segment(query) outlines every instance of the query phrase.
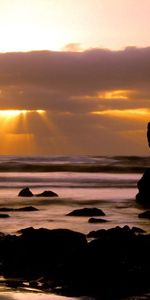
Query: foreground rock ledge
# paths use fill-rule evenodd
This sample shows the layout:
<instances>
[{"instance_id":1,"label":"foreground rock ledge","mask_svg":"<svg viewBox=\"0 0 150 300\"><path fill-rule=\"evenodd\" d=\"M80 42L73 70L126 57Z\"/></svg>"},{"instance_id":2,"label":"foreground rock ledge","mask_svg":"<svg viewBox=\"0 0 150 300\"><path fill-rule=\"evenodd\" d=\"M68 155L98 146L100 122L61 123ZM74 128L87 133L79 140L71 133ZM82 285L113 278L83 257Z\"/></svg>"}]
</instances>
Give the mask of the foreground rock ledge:
<instances>
[{"instance_id":1,"label":"foreground rock ledge","mask_svg":"<svg viewBox=\"0 0 150 300\"><path fill-rule=\"evenodd\" d=\"M102 231L98 238L89 242L84 234L65 229L55 229L55 230L27 228L21 230L19 236L0 234L0 256L1 274L6 278L15 278L19 286L25 281L32 283L44 291L51 289L54 292L58 291L56 287L60 286L59 293L66 295L79 296L84 295L94 297L98 299L117 299L131 295L146 292L150 289L150 235L141 233L139 229L131 229L127 226L122 228L118 227Z\"/></svg>"}]
</instances>

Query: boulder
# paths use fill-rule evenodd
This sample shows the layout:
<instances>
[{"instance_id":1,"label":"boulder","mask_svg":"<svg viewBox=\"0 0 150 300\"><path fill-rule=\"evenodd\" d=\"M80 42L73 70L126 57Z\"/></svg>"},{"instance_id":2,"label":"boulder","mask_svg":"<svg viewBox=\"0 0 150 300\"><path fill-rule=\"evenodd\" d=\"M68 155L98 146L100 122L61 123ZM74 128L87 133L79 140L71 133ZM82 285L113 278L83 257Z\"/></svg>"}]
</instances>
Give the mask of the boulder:
<instances>
[{"instance_id":1,"label":"boulder","mask_svg":"<svg viewBox=\"0 0 150 300\"><path fill-rule=\"evenodd\" d=\"M150 219L150 211L148 211L150 210L146 211L142 213L141 212L138 216L139 218L143 218Z\"/></svg>"},{"instance_id":2,"label":"boulder","mask_svg":"<svg viewBox=\"0 0 150 300\"><path fill-rule=\"evenodd\" d=\"M34 194L30 191L29 187L25 187L27 188L24 188L19 192L18 196L25 197L32 197L33 195Z\"/></svg>"},{"instance_id":3,"label":"boulder","mask_svg":"<svg viewBox=\"0 0 150 300\"><path fill-rule=\"evenodd\" d=\"M93 217L89 219L88 222L91 223L102 223L109 222L107 220L99 218L93 218Z\"/></svg>"},{"instance_id":4,"label":"boulder","mask_svg":"<svg viewBox=\"0 0 150 300\"><path fill-rule=\"evenodd\" d=\"M58 194L54 192L49 190L47 191L41 192L43 193L35 194L35 195L30 191L29 187L25 187L27 188L23 188L19 193L18 196L25 197L34 197L32 196L41 197L58 197Z\"/></svg>"},{"instance_id":5,"label":"boulder","mask_svg":"<svg viewBox=\"0 0 150 300\"><path fill-rule=\"evenodd\" d=\"M41 193L35 195L38 197L58 197L58 194L52 191L48 190L49 191L45 191Z\"/></svg>"},{"instance_id":6,"label":"boulder","mask_svg":"<svg viewBox=\"0 0 150 300\"><path fill-rule=\"evenodd\" d=\"M7 214L0 214L0 218L8 218L11 217Z\"/></svg>"},{"instance_id":7,"label":"boulder","mask_svg":"<svg viewBox=\"0 0 150 300\"><path fill-rule=\"evenodd\" d=\"M14 211L20 211L27 212L38 211L40 210L32 206L25 206L27 207L17 208L19 209L14 209Z\"/></svg>"},{"instance_id":8,"label":"boulder","mask_svg":"<svg viewBox=\"0 0 150 300\"><path fill-rule=\"evenodd\" d=\"M64 278L70 276L69 274L78 266L82 263L83 257L86 253L87 245L86 237L84 234L66 229L55 229L51 230L43 228L37 229L31 227L20 230L21 235L17 236L10 236L6 237L4 253L2 250L0 254L3 252L3 270L6 277L12 278L14 275L19 278L30 278L30 280L43 276L48 276L48 278L52 278L55 280L60 277ZM3 248L1 243L0 245L2 249Z\"/></svg>"},{"instance_id":9,"label":"boulder","mask_svg":"<svg viewBox=\"0 0 150 300\"><path fill-rule=\"evenodd\" d=\"M19 211L25 211L29 212L30 211L38 211L38 209L32 206L25 206L27 207L17 208L10 208L4 207L0 208L0 212L4 212Z\"/></svg>"},{"instance_id":10,"label":"boulder","mask_svg":"<svg viewBox=\"0 0 150 300\"><path fill-rule=\"evenodd\" d=\"M120 227L118 226L114 228L111 228L107 230L105 229L101 229L94 231L89 232L87 235L87 237L92 238L103 238L105 236L109 237L107 238L112 238L116 237L122 239L131 238L135 235L140 233L144 233L146 232L142 229L138 227L133 227L131 228L127 225L123 226L125 227Z\"/></svg>"},{"instance_id":11,"label":"boulder","mask_svg":"<svg viewBox=\"0 0 150 300\"><path fill-rule=\"evenodd\" d=\"M101 209L95 208L83 208L81 209L76 209L67 214L67 216L86 216L90 217L91 215L91 217L94 216L105 216L105 214Z\"/></svg>"}]
</instances>

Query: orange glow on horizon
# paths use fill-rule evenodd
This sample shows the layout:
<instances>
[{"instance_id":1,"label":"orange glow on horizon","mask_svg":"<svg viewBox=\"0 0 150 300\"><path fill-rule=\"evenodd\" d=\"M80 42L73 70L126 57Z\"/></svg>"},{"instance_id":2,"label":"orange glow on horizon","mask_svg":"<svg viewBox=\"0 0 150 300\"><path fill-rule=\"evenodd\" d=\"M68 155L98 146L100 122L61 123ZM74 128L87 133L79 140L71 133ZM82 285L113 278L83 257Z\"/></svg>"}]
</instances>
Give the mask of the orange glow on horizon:
<instances>
[{"instance_id":1,"label":"orange glow on horizon","mask_svg":"<svg viewBox=\"0 0 150 300\"><path fill-rule=\"evenodd\" d=\"M93 115L103 115L115 117L128 118L142 118L142 119L146 117L150 118L150 109L144 108L138 108L136 109L131 109L119 110L119 109L117 110L113 109L101 111L96 111L90 113Z\"/></svg>"},{"instance_id":2,"label":"orange glow on horizon","mask_svg":"<svg viewBox=\"0 0 150 300\"><path fill-rule=\"evenodd\" d=\"M76 97L72 96L72 99L90 100L122 100L130 100L130 97L137 92L134 90L127 90L119 89L117 90L108 90L100 92L97 92L97 93L93 95L89 95L77 96Z\"/></svg>"},{"instance_id":3,"label":"orange glow on horizon","mask_svg":"<svg viewBox=\"0 0 150 300\"><path fill-rule=\"evenodd\" d=\"M112 99L129 99L129 97L131 93L131 91L129 90L114 90L110 91L107 91L103 92L98 95L100 97L98 98L109 99L107 100Z\"/></svg>"}]
</instances>

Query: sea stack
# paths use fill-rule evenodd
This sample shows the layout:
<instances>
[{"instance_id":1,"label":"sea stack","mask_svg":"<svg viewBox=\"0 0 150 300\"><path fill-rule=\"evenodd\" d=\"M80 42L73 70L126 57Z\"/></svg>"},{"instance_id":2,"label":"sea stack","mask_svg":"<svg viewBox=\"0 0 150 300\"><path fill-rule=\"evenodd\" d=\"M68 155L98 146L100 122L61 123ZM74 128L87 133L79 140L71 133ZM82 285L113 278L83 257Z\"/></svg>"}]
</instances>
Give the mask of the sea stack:
<instances>
[{"instance_id":1,"label":"sea stack","mask_svg":"<svg viewBox=\"0 0 150 300\"><path fill-rule=\"evenodd\" d=\"M137 186L139 191L137 195L136 196L136 200L141 204L145 206L149 206L150 208L150 168L147 168L144 173L141 179L138 181ZM150 122L148 122L147 129L147 139L148 145L150 148Z\"/></svg>"},{"instance_id":2,"label":"sea stack","mask_svg":"<svg viewBox=\"0 0 150 300\"><path fill-rule=\"evenodd\" d=\"M138 181L137 186L139 191L137 195L136 194L136 199L139 203L143 205L148 206L150 207L150 168L148 168L144 173L141 179Z\"/></svg>"}]
</instances>

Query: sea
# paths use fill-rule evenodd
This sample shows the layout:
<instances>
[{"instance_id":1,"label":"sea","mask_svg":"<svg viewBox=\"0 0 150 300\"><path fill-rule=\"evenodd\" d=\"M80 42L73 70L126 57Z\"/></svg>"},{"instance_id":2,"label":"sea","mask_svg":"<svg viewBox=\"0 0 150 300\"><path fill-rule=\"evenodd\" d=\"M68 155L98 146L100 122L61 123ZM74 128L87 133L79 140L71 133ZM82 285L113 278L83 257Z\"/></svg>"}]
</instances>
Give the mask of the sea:
<instances>
[{"instance_id":1,"label":"sea","mask_svg":"<svg viewBox=\"0 0 150 300\"><path fill-rule=\"evenodd\" d=\"M126 156L115 156L111 157L101 156L63 156L57 155L55 156L0 156L0 208L4 207L9 208L21 208L27 206L33 206L39 210L37 211L26 212L16 211L9 212L9 218L0 218L0 232L12 234L17 234L20 229L29 227L54 229L55 228L65 228L80 232L87 234L91 231L104 228L106 229L118 226L122 227L127 224L130 227L139 227L143 229L147 232L150 232L150 221L145 219L138 218L138 214L145 210L138 205L135 199L138 192L137 183L141 177L146 168L150 168L150 157ZM91 298L72 298L50 294L45 294L41 292L30 289L18 290L7 288L2 285L0 287L0 300L53 300L67 300L74 299L91 300ZM84 207L96 207L102 209L106 215L103 218L109 222L98 224L88 222L89 217L76 217L66 215L74 209L86 208ZM34 195L34 197L18 197L18 192L28 186ZM58 194L58 197L46 198L36 196L36 194L49 190ZM141 295L143 296L127 298L131 300L150 299L150 295Z\"/></svg>"}]
</instances>

